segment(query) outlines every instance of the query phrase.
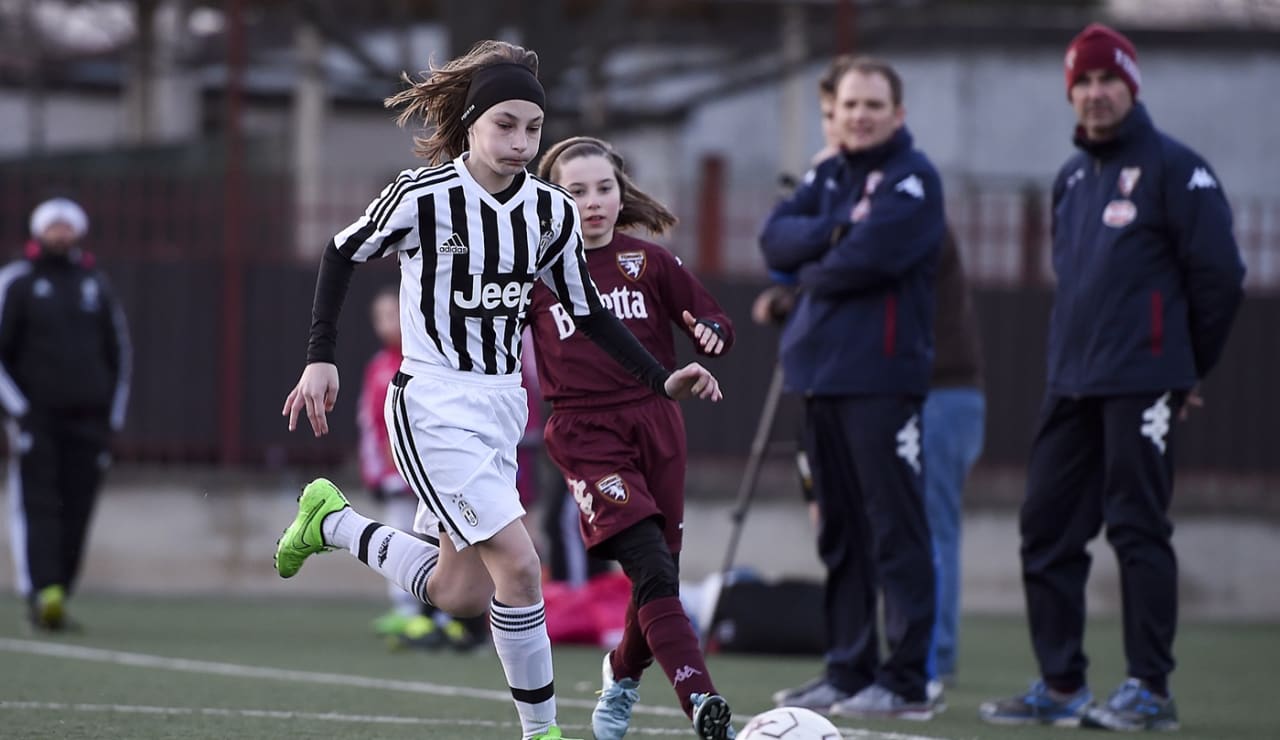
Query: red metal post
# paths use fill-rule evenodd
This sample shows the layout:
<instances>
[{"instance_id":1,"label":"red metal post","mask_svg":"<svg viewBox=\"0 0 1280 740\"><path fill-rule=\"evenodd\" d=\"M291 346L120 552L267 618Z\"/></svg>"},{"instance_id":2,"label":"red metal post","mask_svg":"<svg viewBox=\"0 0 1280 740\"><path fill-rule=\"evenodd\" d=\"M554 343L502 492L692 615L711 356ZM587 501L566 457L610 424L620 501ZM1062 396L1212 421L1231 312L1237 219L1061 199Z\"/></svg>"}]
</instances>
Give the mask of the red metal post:
<instances>
[{"instance_id":1,"label":"red metal post","mask_svg":"<svg viewBox=\"0 0 1280 740\"><path fill-rule=\"evenodd\" d=\"M241 462L241 408L243 401L242 367L243 363L243 169L244 145L241 127L243 73L245 58L243 0L227 0L227 44L226 119L225 123L226 153L224 192L223 286L221 313L221 376L219 386L219 432L222 463L232 465Z\"/></svg>"},{"instance_id":2,"label":"red metal post","mask_svg":"<svg viewBox=\"0 0 1280 740\"><path fill-rule=\"evenodd\" d=\"M722 156L713 154L703 157L701 164L698 196L697 231L698 237L696 261L696 271L703 275L717 275L723 270L724 198L725 162Z\"/></svg>"}]
</instances>

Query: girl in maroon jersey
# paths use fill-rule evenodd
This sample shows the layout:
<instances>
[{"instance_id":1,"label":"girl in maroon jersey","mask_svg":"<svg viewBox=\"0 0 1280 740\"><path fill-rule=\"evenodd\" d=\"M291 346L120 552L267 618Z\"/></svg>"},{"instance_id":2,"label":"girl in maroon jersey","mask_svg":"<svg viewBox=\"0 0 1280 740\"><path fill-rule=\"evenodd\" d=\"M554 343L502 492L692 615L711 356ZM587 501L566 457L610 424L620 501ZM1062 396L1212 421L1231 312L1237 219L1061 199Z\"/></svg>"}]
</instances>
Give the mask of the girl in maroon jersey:
<instances>
[{"instance_id":1,"label":"girl in maroon jersey","mask_svg":"<svg viewBox=\"0 0 1280 740\"><path fill-rule=\"evenodd\" d=\"M634 585L624 635L617 648L604 657L602 693L591 719L597 740L621 738L627 729L641 674L656 656L700 737L721 740L735 735L725 716L720 722L704 721L699 710L706 696L720 702L691 624L679 601L678 556L681 547L686 449L684 423L677 403L655 396L577 330L544 285L536 287L530 312L543 397L553 405L544 436L548 453L561 470L580 509L581 532L590 554L618 561ZM541 160L538 173L569 191L579 210L589 272L605 303L658 360L668 365L675 361L674 325L687 335L701 355L720 356L732 346L733 330L727 315L697 279L665 248L617 231L639 226L657 235L667 232L677 221L667 208L637 188L624 171L623 160L604 140L577 136L554 145Z\"/></svg>"}]
</instances>

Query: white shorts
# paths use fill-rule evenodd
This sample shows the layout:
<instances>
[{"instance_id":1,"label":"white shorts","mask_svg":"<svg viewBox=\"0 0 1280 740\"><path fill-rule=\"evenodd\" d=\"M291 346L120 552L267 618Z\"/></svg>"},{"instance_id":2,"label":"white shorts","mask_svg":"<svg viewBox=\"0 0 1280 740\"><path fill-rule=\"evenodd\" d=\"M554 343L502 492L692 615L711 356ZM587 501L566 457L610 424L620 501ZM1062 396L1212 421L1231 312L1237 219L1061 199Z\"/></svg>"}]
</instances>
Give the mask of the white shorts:
<instances>
[{"instance_id":1,"label":"white shorts","mask_svg":"<svg viewBox=\"0 0 1280 740\"><path fill-rule=\"evenodd\" d=\"M396 465L419 499L414 531L433 536L443 529L459 550L488 539L525 514L516 486L516 449L524 431L528 415L527 396L518 374L494 376L416 365L397 375L389 388L384 413Z\"/></svg>"}]
</instances>

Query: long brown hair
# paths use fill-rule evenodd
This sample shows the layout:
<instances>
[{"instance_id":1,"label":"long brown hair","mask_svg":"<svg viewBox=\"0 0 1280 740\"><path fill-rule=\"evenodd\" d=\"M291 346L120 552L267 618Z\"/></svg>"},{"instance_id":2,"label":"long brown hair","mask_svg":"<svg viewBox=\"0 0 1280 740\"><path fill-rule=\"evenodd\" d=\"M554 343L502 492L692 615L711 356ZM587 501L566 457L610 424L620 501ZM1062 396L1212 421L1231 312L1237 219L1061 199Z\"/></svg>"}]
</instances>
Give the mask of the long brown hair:
<instances>
[{"instance_id":1,"label":"long brown hair","mask_svg":"<svg viewBox=\"0 0 1280 740\"><path fill-rule=\"evenodd\" d=\"M539 177L554 182L560 165L571 160L588 156L603 156L610 162L620 189L622 207L614 228L625 228L638 225L655 235L664 235L678 222L674 214L661 203L638 188L625 171L625 160L607 142L593 137L579 136L563 140L550 148L540 160L537 173Z\"/></svg>"},{"instance_id":2,"label":"long brown hair","mask_svg":"<svg viewBox=\"0 0 1280 740\"><path fill-rule=\"evenodd\" d=\"M526 66L536 75L538 71L538 57L536 52L503 41L485 40L477 43L464 55L448 62L442 67L419 73L416 81L405 72L400 76L410 87L385 99L384 106L391 109L403 107L396 120L397 124L404 127L419 119L423 121L423 131L431 130L430 136L414 136L414 153L434 164L455 158L467 149L467 131L461 120L469 86L476 71L496 63L516 63Z\"/></svg>"}]
</instances>

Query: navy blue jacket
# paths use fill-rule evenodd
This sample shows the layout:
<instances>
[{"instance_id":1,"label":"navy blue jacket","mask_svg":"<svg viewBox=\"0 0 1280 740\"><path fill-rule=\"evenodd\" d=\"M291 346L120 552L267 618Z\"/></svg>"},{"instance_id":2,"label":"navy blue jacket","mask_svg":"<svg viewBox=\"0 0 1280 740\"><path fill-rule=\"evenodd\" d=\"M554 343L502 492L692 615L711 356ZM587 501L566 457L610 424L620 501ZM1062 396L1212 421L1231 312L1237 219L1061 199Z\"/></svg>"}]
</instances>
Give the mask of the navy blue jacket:
<instances>
[{"instance_id":1,"label":"navy blue jacket","mask_svg":"<svg viewBox=\"0 0 1280 740\"><path fill-rule=\"evenodd\" d=\"M942 183L935 169L922 153L913 148L911 134L903 127L887 142L870 150L831 157L812 170L790 198L777 205L764 226L759 242L769 269L798 275L801 295L783 333L780 351L787 390L811 395L926 394L933 357L934 278L945 230Z\"/></svg>"},{"instance_id":2,"label":"navy blue jacket","mask_svg":"<svg viewBox=\"0 0 1280 740\"><path fill-rule=\"evenodd\" d=\"M1189 388L1206 375L1218 360L1243 294L1244 266L1232 232L1231 211L1215 173L1197 153L1155 129L1144 107L1137 103L1113 140L1092 143L1077 133L1075 144L1081 149L1060 170L1053 187L1053 262L1058 282L1051 319L1048 355L1048 392L1056 396L1113 395Z\"/></svg>"}]
</instances>

